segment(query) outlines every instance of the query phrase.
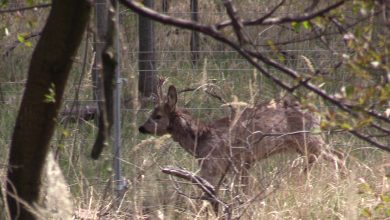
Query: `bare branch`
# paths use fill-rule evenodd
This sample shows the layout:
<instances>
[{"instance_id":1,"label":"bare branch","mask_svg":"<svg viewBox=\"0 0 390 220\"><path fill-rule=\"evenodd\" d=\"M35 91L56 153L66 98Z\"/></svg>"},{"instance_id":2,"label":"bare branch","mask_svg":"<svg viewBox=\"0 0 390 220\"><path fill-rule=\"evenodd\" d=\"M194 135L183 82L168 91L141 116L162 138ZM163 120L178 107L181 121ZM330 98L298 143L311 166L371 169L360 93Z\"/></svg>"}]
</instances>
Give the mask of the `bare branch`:
<instances>
[{"instance_id":1,"label":"bare branch","mask_svg":"<svg viewBox=\"0 0 390 220\"><path fill-rule=\"evenodd\" d=\"M386 151L390 152L390 146L376 141L371 138L370 137L359 132L355 130L350 130L349 132L360 139L361 139L381 149Z\"/></svg>"},{"instance_id":2,"label":"bare branch","mask_svg":"<svg viewBox=\"0 0 390 220\"><path fill-rule=\"evenodd\" d=\"M390 135L390 129L387 129L377 124L372 122L370 125L375 128L389 135Z\"/></svg>"},{"instance_id":3,"label":"bare branch","mask_svg":"<svg viewBox=\"0 0 390 220\"><path fill-rule=\"evenodd\" d=\"M241 45L247 42L248 42L248 38L243 31L244 25L243 27L242 20L237 15L237 11L235 7L233 5L231 0L225 0L224 3L227 13L229 16L239 43Z\"/></svg>"},{"instance_id":4,"label":"bare branch","mask_svg":"<svg viewBox=\"0 0 390 220\"><path fill-rule=\"evenodd\" d=\"M347 0L343 0L336 3L318 11L310 14L309 13L305 13L302 15L290 15L282 17L269 18L265 19L262 17L255 19L250 20L246 20L242 22L244 26L261 25L270 25L287 23L292 22L300 22L307 21L319 16L322 16L327 13L339 7L344 4ZM228 26L232 24L232 21L225 21L216 25L217 28L220 29L224 27Z\"/></svg>"},{"instance_id":5,"label":"bare branch","mask_svg":"<svg viewBox=\"0 0 390 220\"><path fill-rule=\"evenodd\" d=\"M221 102L222 104L226 104L227 102L225 99L217 94L207 90L206 91L205 90L206 94L210 95L211 97L215 98Z\"/></svg>"},{"instance_id":6,"label":"bare branch","mask_svg":"<svg viewBox=\"0 0 390 220\"><path fill-rule=\"evenodd\" d=\"M367 16L365 16L350 24L346 25L344 26L346 27L338 27L336 23L334 22L331 23L334 23L338 29L338 31L330 31L326 33L324 29L322 32L317 33L313 36L309 36L297 39L298 40L292 40L276 42L273 42L273 45L284 45L302 42L304 42L317 39L322 37L325 36L331 36L340 34L340 28L344 30L347 30L351 28L356 26L356 25L360 24L368 19L372 18L372 17L377 15L381 13L381 11L377 11L377 12L371 14L371 13ZM258 44L254 46L270 46L267 44ZM332 21L333 18L330 18L331 22Z\"/></svg>"},{"instance_id":7,"label":"bare branch","mask_svg":"<svg viewBox=\"0 0 390 220\"><path fill-rule=\"evenodd\" d=\"M3 56L8 56L11 52L13 50L19 45L22 43L18 40L17 40L15 41L11 44L11 45L6 48L4 53ZM41 34L40 30L39 32L32 32L29 34L25 36L24 35L24 40L28 40L30 39L41 35Z\"/></svg>"},{"instance_id":8,"label":"bare branch","mask_svg":"<svg viewBox=\"0 0 390 220\"><path fill-rule=\"evenodd\" d=\"M259 22L261 22L273 15L276 11L277 10L285 3L285 0L280 0L282 1L278 4L276 6L263 16L258 19Z\"/></svg>"},{"instance_id":9,"label":"bare branch","mask_svg":"<svg viewBox=\"0 0 390 220\"><path fill-rule=\"evenodd\" d=\"M213 92L206 90L204 90L204 92L214 98L215 98L223 104L226 104L227 102L224 98L217 94ZM200 88L185 88L183 89L178 91L178 94L186 92L190 92L198 90Z\"/></svg>"},{"instance_id":10,"label":"bare branch","mask_svg":"<svg viewBox=\"0 0 390 220\"><path fill-rule=\"evenodd\" d=\"M193 183L198 186L201 190L211 197L215 197L215 187L212 185L206 180L199 176L195 175L195 174L183 169L168 167L167 168L163 168L162 171L163 173L176 176L187 180Z\"/></svg>"},{"instance_id":11,"label":"bare branch","mask_svg":"<svg viewBox=\"0 0 390 220\"><path fill-rule=\"evenodd\" d=\"M211 26L205 25L189 20L179 18L175 18L164 14L159 13L156 11L149 8L145 7L140 3L136 1L128 0L119 0L121 4L129 8L135 12L140 14L144 16L150 17L152 19L162 23L172 25L183 28L191 30L195 30L200 32L203 33L210 33L208 34L210 37L210 34L215 34L219 35L219 33L215 31L211 30L214 28Z\"/></svg>"},{"instance_id":12,"label":"bare branch","mask_svg":"<svg viewBox=\"0 0 390 220\"><path fill-rule=\"evenodd\" d=\"M193 183L197 186L207 195L204 199L210 202L213 206L215 214L218 215L218 206L219 204L223 206L223 211L224 213L227 217L227 219L231 219L231 211L229 205L219 199L216 195L216 191L214 186L212 185L206 180L201 177L194 174L186 170L177 168L168 167L162 169L162 172L166 174L172 175L177 177L182 178Z\"/></svg>"},{"instance_id":13,"label":"bare branch","mask_svg":"<svg viewBox=\"0 0 390 220\"><path fill-rule=\"evenodd\" d=\"M104 147L107 147L109 144L109 137L111 130L113 122L113 97L115 70L117 66L117 62L114 51L115 44L114 41L116 33L115 29L117 20L115 17L115 5L114 1L110 1L111 5L108 11L107 20L107 31L106 42L104 50L102 54L103 70L99 72L100 82L102 90L100 96L103 100L98 103L100 113L99 118L99 124L98 133L94 144L91 152L91 156L94 160L98 159Z\"/></svg>"},{"instance_id":14,"label":"bare branch","mask_svg":"<svg viewBox=\"0 0 390 220\"><path fill-rule=\"evenodd\" d=\"M26 7L11 9L0 10L0 14L5 13L10 13L23 11L36 9L41 8L51 7L51 4L41 4L39 5L38 5Z\"/></svg>"},{"instance_id":15,"label":"bare branch","mask_svg":"<svg viewBox=\"0 0 390 220\"><path fill-rule=\"evenodd\" d=\"M328 94L323 90L317 87L309 82L308 78L300 80L298 84L303 86L312 91L321 97L335 105L340 109L350 114L353 114L352 109L356 109L357 106L350 105L341 101L334 97ZM270 65L281 71L296 80L302 78L296 71L281 64L263 55L259 52L244 50L249 54L257 58L265 63ZM390 118L380 114L374 110L370 109L364 109L360 108L359 111L365 113L378 119L385 122L390 123Z\"/></svg>"}]
</instances>

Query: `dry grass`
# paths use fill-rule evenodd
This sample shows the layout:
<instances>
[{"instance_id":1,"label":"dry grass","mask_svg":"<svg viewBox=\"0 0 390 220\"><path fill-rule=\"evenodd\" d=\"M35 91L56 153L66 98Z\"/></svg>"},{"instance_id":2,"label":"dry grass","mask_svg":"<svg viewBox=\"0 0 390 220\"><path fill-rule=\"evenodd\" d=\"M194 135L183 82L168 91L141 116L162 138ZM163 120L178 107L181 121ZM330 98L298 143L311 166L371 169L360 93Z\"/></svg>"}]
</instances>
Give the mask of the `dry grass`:
<instances>
[{"instance_id":1,"label":"dry grass","mask_svg":"<svg viewBox=\"0 0 390 220\"><path fill-rule=\"evenodd\" d=\"M335 173L331 164L323 163L317 164L308 175L302 173L300 169L303 159L295 161L295 168L291 168L297 155L283 155L274 157L261 162L251 171L252 180L250 194L246 195L235 193L228 179L219 195L221 200L229 204L235 217L239 216L243 219L362 219L366 216L374 218L387 218L390 203L387 199L390 192L390 181L381 165L389 160L384 154L376 154L375 163L369 162L363 162L349 156L351 174L345 178L341 178ZM101 216L105 219L110 219L114 216L124 219L211 219L218 218L212 213L210 205L199 200L188 197L198 197L202 195L198 188L180 179L170 178L160 172L160 167L176 164L194 171L198 169L193 158L188 158L181 149L177 149L168 141L159 149L153 149L154 144L148 145L149 149L142 150L133 157L142 158L140 163L134 158L124 165L125 169L136 166L136 175L125 172L129 182L129 187L118 207L113 205L114 200L110 191L108 193L93 187L88 189L89 198L75 198L76 208L75 214L81 216L87 215L91 219L98 219L97 216Z\"/></svg>"},{"instance_id":2,"label":"dry grass","mask_svg":"<svg viewBox=\"0 0 390 220\"><path fill-rule=\"evenodd\" d=\"M105 150L100 161L93 161L88 157L97 131L93 122L79 122L75 124L59 124L52 143L53 149L59 150L59 163L73 198L73 219L218 219L212 212L208 203L189 197L198 197L202 195L198 188L182 180L170 177L160 172L162 167L171 165L197 172L199 168L196 160L190 156L168 137L155 138L139 135L135 128L148 114L147 110L138 110L136 104L129 104L122 112L122 162L123 174L128 182L128 188L120 202L115 200L111 182L112 173L110 148ZM338 177L332 165L326 162L318 163L307 176L301 172L301 168L305 160L295 155L278 155L259 162L251 171L251 184L248 196L238 192L228 179L219 195L222 200L230 205L234 216L246 219L379 219L390 218L390 156L352 138L346 134L326 136L329 144L346 152L350 174L345 178ZM237 100L252 103L272 99L279 95L279 90L229 49L207 38L202 37L203 58L197 68L192 68L188 51L190 33L175 28L158 25L156 31L158 69L161 74L169 78L169 82L180 88L196 88L209 83L207 88L229 101ZM28 60L33 48L19 47L8 58L0 62L0 84L5 103L0 103L0 156L0 175L2 193L0 195L0 219L8 219L4 210L4 189L7 154L16 113L23 88ZM133 45L138 41L135 26L136 17L128 14L122 25L122 39L126 47L123 51L123 74L129 81L124 86L124 100L136 101L137 47ZM220 108L221 103L200 90L179 95L179 105L189 107L193 114L207 121L225 114L228 110ZM286 49L295 49L297 55L304 55L318 67L325 67L332 62L330 53L323 52L316 41L291 45ZM270 39L283 40L298 36L277 26L270 29L256 28L248 30L263 43ZM10 16L2 15L4 19L2 29L8 26L11 36L0 35L2 47L12 43L19 32L29 32L28 25L22 26ZM221 10L216 1L202 1L200 8L215 13L203 13L200 20L210 22L220 21L226 18L219 14ZM65 105L71 105L80 75L80 56L75 59L74 71L69 84ZM258 4L254 9L249 3L240 5L239 10L247 12L245 16L250 16L270 5L257 1L249 1ZM80 100L91 100L92 95L90 79L82 79ZM18 20L31 19L35 22L34 31L42 26L43 16L31 13L18 16ZM170 1L178 3L173 5L172 12L188 11L188 6L182 1ZM295 67L305 66L302 61L289 60L289 65ZM335 73L333 89L343 82ZM50 193L63 197L64 189ZM295 10L297 4L285 11ZM80 50L80 54L84 53L84 45ZM189 14L179 16L189 17Z\"/></svg>"}]
</instances>

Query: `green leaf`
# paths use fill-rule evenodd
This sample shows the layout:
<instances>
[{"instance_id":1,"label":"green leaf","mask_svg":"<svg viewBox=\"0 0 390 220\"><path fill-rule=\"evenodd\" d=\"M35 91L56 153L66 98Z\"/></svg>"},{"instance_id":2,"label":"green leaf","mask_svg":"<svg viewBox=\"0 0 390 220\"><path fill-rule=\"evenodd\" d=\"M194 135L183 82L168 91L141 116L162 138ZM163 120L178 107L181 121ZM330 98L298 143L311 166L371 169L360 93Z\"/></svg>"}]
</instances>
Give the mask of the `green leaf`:
<instances>
[{"instance_id":1,"label":"green leaf","mask_svg":"<svg viewBox=\"0 0 390 220\"><path fill-rule=\"evenodd\" d=\"M32 47L32 43L29 41L27 41L23 44L28 47Z\"/></svg>"},{"instance_id":2,"label":"green leaf","mask_svg":"<svg viewBox=\"0 0 390 220\"><path fill-rule=\"evenodd\" d=\"M18 34L17 37L18 41L28 47L31 47L32 46L31 42L28 41L24 38L28 35L25 33L21 34Z\"/></svg>"},{"instance_id":3,"label":"green leaf","mask_svg":"<svg viewBox=\"0 0 390 220\"><path fill-rule=\"evenodd\" d=\"M17 38L20 43L24 43L25 41L25 39L23 35L17 35Z\"/></svg>"},{"instance_id":4,"label":"green leaf","mask_svg":"<svg viewBox=\"0 0 390 220\"><path fill-rule=\"evenodd\" d=\"M43 101L45 103L54 103L56 102L55 95L55 84L53 83L51 83L49 90L48 88L48 93L43 96L45 97Z\"/></svg>"},{"instance_id":5,"label":"green leaf","mask_svg":"<svg viewBox=\"0 0 390 220\"><path fill-rule=\"evenodd\" d=\"M70 134L68 130L64 130L62 133L63 137L66 138L70 136Z\"/></svg>"},{"instance_id":6,"label":"green leaf","mask_svg":"<svg viewBox=\"0 0 390 220\"><path fill-rule=\"evenodd\" d=\"M348 130L352 130L352 126L349 124L345 122L343 123L339 126L343 129Z\"/></svg>"},{"instance_id":7,"label":"green leaf","mask_svg":"<svg viewBox=\"0 0 390 220\"><path fill-rule=\"evenodd\" d=\"M303 22L302 23L303 27L308 30L311 30L312 28L312 26L310 22L309 21L305 21Z\"/></svg>"},{"instance_id":8,"label":"green leaf","mask_svg":"<svg viewBox=\"0 0 390 220\"><path fill-rule=\"evenodd\" d=\"M295 32L299 32L300 28L302 23L298 22L292 22L291 25L293 28Z\"/></svg>"},{"instance_id":9,"label":"green leaf","mask_svg":"<svg viewBox=\"0 0 390 220\"><path fill-rule=\"evenodd\" d=\"M284 55L279 53L278 56L277 56L279 61L281 62L285 62L286 59Z\"/></svg>"}]
</instances>

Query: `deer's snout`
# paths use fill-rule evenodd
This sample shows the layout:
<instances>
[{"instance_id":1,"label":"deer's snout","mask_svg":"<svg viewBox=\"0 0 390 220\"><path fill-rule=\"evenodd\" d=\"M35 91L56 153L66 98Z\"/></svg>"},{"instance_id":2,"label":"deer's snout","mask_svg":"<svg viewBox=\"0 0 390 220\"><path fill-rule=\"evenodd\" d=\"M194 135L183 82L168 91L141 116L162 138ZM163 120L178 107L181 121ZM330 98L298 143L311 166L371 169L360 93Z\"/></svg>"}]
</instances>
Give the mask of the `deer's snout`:
<instances>
[{"instance_id":1,"label":"deer's snout","mask_svg":"<svg viewBox=\"0 0 390 220\"><path fill-rule=\"evenodd\" d=\"M140 133L144 133L144 134L149 132L142 126L140 126L138 130L139 130Z\"/></svg>"}]
</instances>

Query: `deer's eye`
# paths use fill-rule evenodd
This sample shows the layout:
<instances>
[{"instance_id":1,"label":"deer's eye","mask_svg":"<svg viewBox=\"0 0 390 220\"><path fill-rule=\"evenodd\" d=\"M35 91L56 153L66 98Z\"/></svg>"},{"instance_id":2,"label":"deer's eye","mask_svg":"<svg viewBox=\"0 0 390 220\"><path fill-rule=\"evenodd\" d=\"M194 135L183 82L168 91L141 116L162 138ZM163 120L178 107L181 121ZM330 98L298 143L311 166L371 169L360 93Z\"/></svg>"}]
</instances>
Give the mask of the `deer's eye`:
<instances>
[{"instance_id":1,"label":"deer's eye","mask_svg":"<svg viewBox=\"0 0 390 220\"><path fill-rule=\"evenodd\" d=\"M157 120L158 120L162 118L162 116L161 115L157 115L153 118Z\"/></svg>"}]
</instances>

